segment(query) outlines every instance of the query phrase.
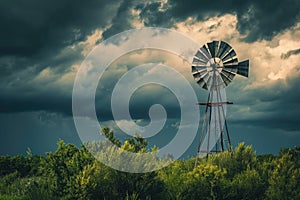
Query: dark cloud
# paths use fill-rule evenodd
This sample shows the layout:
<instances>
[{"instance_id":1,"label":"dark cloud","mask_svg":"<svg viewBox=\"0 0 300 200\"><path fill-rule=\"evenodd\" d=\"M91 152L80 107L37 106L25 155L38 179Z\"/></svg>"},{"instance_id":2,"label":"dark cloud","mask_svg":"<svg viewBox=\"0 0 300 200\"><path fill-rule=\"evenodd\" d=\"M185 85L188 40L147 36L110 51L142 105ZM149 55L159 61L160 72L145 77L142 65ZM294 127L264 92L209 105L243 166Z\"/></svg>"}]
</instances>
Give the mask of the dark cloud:
<instances>
[{"instance_id":1,"label":"dark cloud","mask_svg":"<svg viewBox=\"0 0 300 200\"><path fill-rule=\"evenodd\" d=\"M293 55L296 55L300 54L300 47L299 49L291 50L286 53L281 55L282 60L283 59L286 59Z\"/></svg>"},{"instance_id":2,"label":"dark cloud","mask_svg":"<svg viewBox=\"0 0 300 200\"><path fill-rule=\"evenodd\" d=\"M83 59L82 51L85 46L79 45L81 41L85 40L87 36L91 34L98 28L102 29L110 25L112 19L120 3L112 1L100 1L94 0L87 2L77 1L60 1L56 0L49 2L43 2L35 0L30 0L25 2L14 0L10 1L0 1L0 23L2 27L0 34L0 83L15 82L15 80L22 79L22 87L27 84L26 80L34 79L42 70L48 67L56 70L61 76L65 74L74 63L80 63ZM2 91L7 88L0 86Z\"/></svg>"},{"instance_id":3,"label":"dark cloud","mask_svg":"<svg viewBox=\"0 0 300 200\"><path fill-rule=\"evenodd\" d=\"M136 10L140 10L141 11L140 14L141 19L143 19L145 27L146 26L163 27L167 28L172 26L175 22L174 20L174 16L171 16L171 13L167 11L170 9L171 5L169 4L164 4L161 2L151 2L153 3L140 4L135 7Z\"/></svg>"},{"instance_id":4,"label":"dark cloud","mask_svg":"<svg viewBox=\"0 0 300 200\"><path fill-rule=\"evenodd\" d=\"M111 36L126 30L128 30L132 28L131 23L130 23L133 18L131 11L132 8L133 10L134 1L123 1L118 9L118 10L114 18L113 18L111 26L106 30L104 31L102 35L104 39L105 39Z\"/></svg>"},{"instance_id":5,"label":"dark cloud","mask_svg":"<svg viewBox=\"0 0 300 200\"><path fill-rule=\"evenodd\" d=\"M43 2L35 0L30 0L25 2L13 0L11 1L0 1L0 23L2 27L0 34L0 86L1 90L0 99L0 112L4 113L37 111L42 110L61 113L68 115L71 114L71 97L72 87L68 87L69 82L65 85L54 83L72 70L71 66L79 63L84 59L81 52L85 46L79 43L84 40L98 28L102 29L110 25L112 19L119 6L119 2L109 1L99 1L95 0L87 2L77 1L59 1ZM44 76L45 80L33 81L39 76L41 72L49 67L52 74Z\"/></svg>"},{"instance_id":6,"label":"dark cloud","mask_svg":"<svg viewBox=\"0 0 300 200\"><path fill-rule=\"evenodd\" d=\"M253 41L260 39L270 39L279 32L299 22L300 2L297 0L287 0L283 1L277 0L271 2L258 0L252 1L241 2L237 0L228 1L224 4L217 1L202 0L202 1L191 0L177 1L171 0L166 4L159 2L151 2L141 3L137 1L99 1L95 0L84 2L77 0L72 2L65 0L62 1L56 0L49 2L43 2L36 0L31 0L24 2L13 0L11 1L0 1L0 23L2 27L0 35L0 55L8 55L33 56L38 53L49 53L58 52L61 48L85 39L87 35L92 33L95 28L101 28L106 29L103 33L104 38L128 29L132 28L131 21L133 19L132 12L133 9L140 11L140 18L146 26L157 26L170 27L177 21L185 20L188 17L193 16L200 20L210 17L229 13L236 14L238 18L238 28L240 32L247 35L246 40Z\"/></svg>"},{"instance_id":7,"label":"dark cloud","mask_svg":"<svg viewBox=\"0 0 300 200\"><path fill-rule=\"evenodd\" d=\"M200 21L215 16L223 15L229 13L237 15L238 21L237 27L239 32L246 35L245 40L248 42L264 39L270 40L278 33L296 24L300 19L300 2L297 0L287 0L283 1L279 0L269 1L254 0L245 1L233 0L224 2L205 0L170 0L168 9L162 11L158 3L150 4L146 4L142 9L141 16L145 21L147 25L151 26L164 25L169 26L170 22L182 21L190 17L195 17Z\"/></svg>"},{"instance_id":8,"label":"dark cloud","mask_svg":"<svg viewBox=\"0 0 300 200\"><path fill-rule=\"evenodd\" d=\"M84 2L77 0L74 1L60 0L49 1L45 2L36 0L22 1L13 0L11 1L0 1L0 23L2 27L0 34L0 55L12 55L31 56L42 51L45 53L51 53L65 46L82 40L96 28L101 27L105 27L110 24L111 19L114 15L114 11L118 1L99 1L95 0Z\"/></svg>"},{"instance_id":9,"label":"dark cloud","mask_svg":"<svg viewBox=\"0 0 300 200\"><path fill-rule=\"evenodd\" d=\"M169 7L168 5L158 1L149 1L143 2L136 0L132 0L130 1L123 1L119 7L114 18L113 18L111 26L103 32L103 38L105 39L111 36L121 32L136 27L131 23L134 21L143 22L145 26L158 26L167 28L174 24L173 18L167 11ZM138 11L139 15L133 13L134 11Z\"/></svg>"},{"instance_id":10,"label":"dark cloud","mask_svg":"<svg viewBox=\"0 0 300 200\"><path fill-rule=\"evenodd\" d=\"M0 113L8 113L23 112L40 111L45 110L43 111L55 112L67 115L71 115L72 111L71 110L72 101L71 100L71 92L63 91L59 89L55 89L55 90L45 86L44 88L37 88L25 86L26 87L20 87L11 91L2 91L0 98L1 99L0 104Z\"/></svg>"},{"instance_id":11,"label":"dark cloud","mask_svg":"<svg viewBox=\"0 0 300 200\"><path fill-rule=\"evenodd\" d=\"M66 48L56 55L49 58L43 56L41 59L30 59L27 57L15 57L5 56L0 58L1 62L0 89L1 87L0 100L0 112L4 113L23 112L38 111L42 110L60 113L67 115L71 115L71 110L72 80L74 75L72 74L75 69L71 67L74 63L79 62L83 59L80 51L81 49L74 50L70 48ZM64 76L70 76L68 80L62 81Z\"/></svg>"},{"instance_id":12,"label":"dark cloud","mask_svg":"<svg viewBox=\"0 0 300 200\"><path fill-rule=\"evenodd\" d=\"M283 1L279 0L271 1L263 1L257 0L255 1L248 1L248 7L240 9L238 6L235 12L238 18L238 30L243 34L247 34L246 41L251 42L258 40L263 39L271 40L275 35L284 30L296 24L300 19L300 2L296 0L287 0ZM245 3L241 2L240 4Z\"/></svg>"}]
</instances>

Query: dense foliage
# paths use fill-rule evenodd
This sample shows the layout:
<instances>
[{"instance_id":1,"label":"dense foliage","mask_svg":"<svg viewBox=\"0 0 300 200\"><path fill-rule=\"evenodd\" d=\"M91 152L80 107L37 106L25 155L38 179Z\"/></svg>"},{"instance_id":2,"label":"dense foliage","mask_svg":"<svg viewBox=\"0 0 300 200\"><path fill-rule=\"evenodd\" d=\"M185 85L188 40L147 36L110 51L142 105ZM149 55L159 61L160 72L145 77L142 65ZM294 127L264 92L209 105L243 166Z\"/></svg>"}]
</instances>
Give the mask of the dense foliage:
<instances>
[{"instance_id":1,"label":"dense foliage","mask_svg":"<svg viewBox=\"0 0 300 200\"><path fill-rule=\"evenodd\" d=\"M32 155L29 149L26 156L0 156L0 199L82 199L86 200L91 199L178 199L278 199L300 199L300 146L292 149L282 149L277 156L271 155L265 155L257 156L250 146L246 146L242 143L238 145L234 151L211 155L207 158L200 159L198 165L194 168L194 159L176 161L167 167L151 173L137 174L124 173L110 168L98 162L84 147L78 148L71 144L67 144L60 140L57 149L54 153L50 152L44 156ZM129 139L123 143L115 138L112 131L106 128L102 130L103 135L121 148L135 152L145 152L147 144L145 140L137 136Z\"/></svg>"}]
</instances>

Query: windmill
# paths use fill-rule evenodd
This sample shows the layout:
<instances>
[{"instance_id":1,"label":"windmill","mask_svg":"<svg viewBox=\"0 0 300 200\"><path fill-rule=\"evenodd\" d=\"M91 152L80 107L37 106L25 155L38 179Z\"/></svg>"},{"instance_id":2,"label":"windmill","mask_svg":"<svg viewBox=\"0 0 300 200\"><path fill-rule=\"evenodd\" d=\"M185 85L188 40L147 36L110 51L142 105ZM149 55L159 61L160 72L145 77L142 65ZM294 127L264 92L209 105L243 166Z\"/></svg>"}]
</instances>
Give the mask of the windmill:
<instances>
[{"instance_id":1,"label":"windmill","mask_svg":"<svg viewBox=\"0 0 300 200\"><path fill-rule=\"evenodd\" d=\"M231 144L225 115L226 111L226 104L232 104L232 102L225 101L225 87L229 85L235 76L237 74L248 78L249 68L249 60L239 62L235 51L230 45L223 41L212 41L212 42L205 44L198 50L194 56L192 64L192 74L198 85L203 88L209 91L207 102L197 104L200 105L205 106L205 110L200 138L198 146L195 164L196 167L200 154L206 154L207 157L209 153L218 153L226 150L231 151Z\"/></svg>"}]
</instances>

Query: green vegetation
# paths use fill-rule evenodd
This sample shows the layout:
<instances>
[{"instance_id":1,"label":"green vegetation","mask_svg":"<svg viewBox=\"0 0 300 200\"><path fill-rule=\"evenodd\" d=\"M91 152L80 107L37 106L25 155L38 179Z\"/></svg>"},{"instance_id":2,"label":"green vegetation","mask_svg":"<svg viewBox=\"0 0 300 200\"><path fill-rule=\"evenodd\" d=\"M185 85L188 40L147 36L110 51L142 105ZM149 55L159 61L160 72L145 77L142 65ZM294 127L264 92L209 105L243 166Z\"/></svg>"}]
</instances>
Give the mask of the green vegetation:
<instances>
[{"instance_id":1,"label":"green vegetation","mask_svg":"<svg viewBox=\"0 0 300 200\"><path fill-rule=\"evenodd\" d=\"M176 161L170 165L157 171L141 174L134 174L122 172L112 169L97 161L84 147L78 148L71 144L67 144L60 140L57 149L54 153L50 152L44 156L32 155L31 151L27 151L27 156L0 156L0 200L55 199L124 199L128 200L147 199L188 199L271 199L300 199L300 146L292 149L282 149L278 156L270 155L257 156L250 146L246 146L242 143L232 152L226 152L209 156L200 160L198 166L194 168L194 159ZM129 139L123 143L115 138L113 133L109 128L102 129L102 134L122 149L129 151L142 153L147 151L147 141L137 136ZM157 151L156 147L151 151Z\"/></svg>"}]
</instances>

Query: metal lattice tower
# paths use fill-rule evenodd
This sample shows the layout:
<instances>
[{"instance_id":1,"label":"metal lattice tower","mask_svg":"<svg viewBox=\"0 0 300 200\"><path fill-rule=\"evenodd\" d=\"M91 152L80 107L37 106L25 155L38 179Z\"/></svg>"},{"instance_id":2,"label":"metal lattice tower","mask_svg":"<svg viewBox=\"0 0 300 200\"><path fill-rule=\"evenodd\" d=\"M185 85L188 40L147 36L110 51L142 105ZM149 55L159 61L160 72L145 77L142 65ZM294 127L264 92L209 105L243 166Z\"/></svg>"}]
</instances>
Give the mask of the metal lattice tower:
<instances>
[{"instance_id":1,"label":"metal lattice tower","mask_svg":"<svg viewBox=\"0 0 300 200\"><path fill-rule=\"evenodd\" d=\"M213 41L202 46L196 53L193 59L192 68L192 74L199 86L209 91L207 102L197 104L201 106L205 106L205 110L198 148L196 157L195 166L196 166L200 154L206 154L207 157L209 153L214 153L221 152L226 150L231 151L231 145L225 113L226 113L226 104L234 104L226 101L225 87L229 85L235 76L237 74L248 78L249 70L249 60L238 62L237 54L231 46L225 42L221 41Z\"/></svg>"}]
</instances>

